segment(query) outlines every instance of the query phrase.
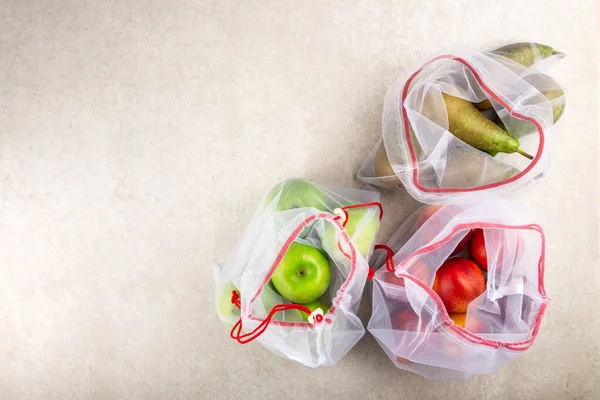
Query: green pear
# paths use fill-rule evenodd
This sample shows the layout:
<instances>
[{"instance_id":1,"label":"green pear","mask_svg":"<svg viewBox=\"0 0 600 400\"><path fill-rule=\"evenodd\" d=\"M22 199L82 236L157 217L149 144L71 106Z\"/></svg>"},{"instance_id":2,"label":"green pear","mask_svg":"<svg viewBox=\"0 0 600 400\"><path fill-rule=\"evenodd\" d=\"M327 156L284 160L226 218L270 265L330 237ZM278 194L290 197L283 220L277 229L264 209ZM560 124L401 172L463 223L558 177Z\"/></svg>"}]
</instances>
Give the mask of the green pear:
<instances>
[{"instance_id":1,"label":"green pear","mask_svg":"<svg viewBox=\"0 0 600 400\"><path fill-rule=\"evenodd\" d=\"M283 211L297 208L312 207L322 211L327 211L327 203L325 193L309 181L301 179L290 179L282 182L272 189L267 198L267 204L271 204L273 201L277 201L277 211Z\"/></svg>"},{"instance_id":2,"label":"green pear","mask_svg":"<svg viewBox=\"0 0 600 400\"><path fill-rule=\"evenodd\" d=\"M453 149L449 152L447 157L443 176L440 182L440 187L447 188L463 188L474 187L504 181L516 175L520 172L517 168L498 162L488 160L486 155L482 153L476 153L466 147L461 146Z\"/></svg>"},{"instance_id":3,"label":"green pear","mask_svg":"<svg viewBox=\"0 0 600 400\"><path fill-rule=\"evenodd\" d=\"M566 105L566 101L562 101L555 104L553 104L553 123L556 123L560 118L564 112ZM552 101L564 95L564 91L559 89L559 90L549 91L541 92L548 100Z\"/></svg>"},{"instance_id":4,"label":"green pear","mask_svg":"<svg viewBox=\"0 0 600 400\"><path fill-rule=\"evenodd\" d=\"M511 122L509 131L498 115L492 120L497 126L506 131L514 137L518 138L537 131L535 125L527 121L509 117ZM553 123L556 123L563 113L566 105L565 101L561 101L553 104ZM552 91L546 91L541 93L550 101L555 100L563 96L564 92L561 90L556 90Z\"/></svg>"},{"instance_id":5,"label":"green pear","mask_svg":"<svg viewBox=\"0 0 600 400\"><path fill-rule=\"evenodd\" d=\"M376 153L374 162L375 174L381 180L383 185L393 189L397 189L401 184L401 182L394 171L389 161L385 147L384 143L381 143Z\"/></svg>"},{"instance_id":6,"label":"green pear","mask_svg":"<svg viewBox=\"0 0 600 400\"><path fill-rule=\"evenodd\" d=\"M534 63L537 56L534 50L534 45L542 59L549 57L551 55L563 54L563 53L555 51L552 47L537 43L520 42L522 43L515 43L501 47L492 51L492 53L498 54L510 59L525 66L530 66ZM486 99L477 103L473 103L475 108L480 111L484 111L493 109L493 105L489 99Z\"/></svg>"},{"instance_id":7,"label":"green pear","mask_svg":"<svg viewBox=\"0 0 600 400\"><path fill-rule=\"evenodd\" d=\"M539 90L548 100L552 102L553 112L553 123L557 122L563 114L566 103L564 97L564 91L560 89L560 85L551 77L545 74L538 73L526 76L523 79ZM509 133L513 136L518 138L530 133L535 132L535 126L529 122L517 119L511 119L511 129ZM488 99L478 103L473 103L474 107L480 110L485 110L492 109L492 104ZM493 122L506 131L506 127L500 118L496 116Z\"/></svg>"},{"instance_id":8,"label":"green pear","mask_svg":"<svg viewBox=\"0 0 600 400\"><path fill-rule=\"evenodd\" d=\"M402 189L402 184L392 167L386 150L385 143L381 142L376 152L374 162L374 168L375 176L379 178L380 182L379 185L395 190ZM427 156L423 151L419 142L411 126L410 128L410 132L412 147L418 161L423 161ZM422 110L424 116L435 122L436 113L429 110L436 108L431 106L430 97L432 96L426 96ZM407 152L405 157L404 151L400 151L400 154L396 154L399 158L399 164L408 164L412 162ZM419 173L423 173L422 169Z\"/></svg>"},{"instance_id":9,"label":"green pear","mask_svg":"<svg viewBox=\"0 0 600 400\"><path fill-rule=\"evenodd\" d=\"M565 102L560 102L553 105L553 114L554 124L561 117L564 111L565 107ZM564 95L564 91L559 89L558 90L542 91L542 94L551 101L556 99ZM478 103L473 103L475 108L480 111L484 111L489 110L493 108L491 101L487 99L483 101Z\"/></svg>"},{"instance_id":10,"label":"green pear","mask_svg":"<svg viewBox=\"0 0 600 400\"><path fill-rule=\"evenodd\" d=\"M240 309L231 302L232 294L234 290L240 294L238 290L232 282L228 282L218 291L216 300L217 306L217 310L223 322L224 323L231 328L241 316Z\"/></svg>"},{"instance_id":11,"label":"green pear","mask_svg":"<svg viewBox=\"0 0 600 400\"><path fill-rule=\"evenodd\" d=\"M216 300L217 306L217 310L222 321L227 327L231 329L239 319L241 315L240 309L231 302L233 289L240 294L237 288L232 282L228 282L218 291ZM275 305L281 304L283 301L269 282L263 289L259 297L253 304L253 313L261 317L265 317ZM276 313L273 319L277 320L293 322L301 322L302 318L299 311L295 310L287 310L283 312Z\"/></svg>"},{"instance_id":12,"label":"green pear","mask_svg":"<svg viewBox=\"0 0 600 400\"><path fill-rule=\"evenodd\" d=\"M474 107L478 110L480 111L484 111L493 109L493 106L490 100L488 99L486 99L478 103L473 103Z\"/></svg>"},{"instance_id":13,"label":"green pear","mask_svg":"<svg viewBox=\"0 0 600 400\"><path fill-rule=\"evenodd\" d=\"M361 255L366 258L373 247L379 227L379 208L375 206L370 207L362 207L345 209L348 214L348 219L345 226L345 230ZM326 223L324 227L320 238L324 251L333 259L337 259L340 257L345 257L338 247L338 242L339 230L331 223Z\"/></svg>"},{"instance_id":14,"label":"green pear","mask_svg":"<svg viewBox=\"0 0 600 400\"><path fill-rule=\"evenodd\" d=\"M269 314L274 306L285 302L281 295L278 294L271 281L268 282L263 289L260 296L261 302L255 302L253 305L253 313L259 316L264 317ZM280 311L273 316L274 321L275 320L290 322L302 322L302 311L292 309L290 310Z\"/></svg>"},{"instance_id":15,"label":"green pear","mask_svg":"<svg viewBox=\"0 0 600 400\"><path fill-rule=\"evenodd\" d=\"M554 50L552 47L537 43L520 42L507 45L493 50L492 53L497 54L510 59L527 67L533 65L538 55L543 59L552 55L563 54ZM537 52L533 50L537 48Z\"/></svg>"},{"instance_id":16,"label":"green pear","mask_svg":"<svg viewBox=\"0 0 600 400\"><path fill-rule=\"evenodd\" d=\"M470 145L482 151L489 152L518 153L529 159L533 159L533 157L521 150L519 141L488 119L475 108L471 102L461 98L442 93L446 105L448 117L449 131L458 138Z\"/></svg>"}]
</instances>

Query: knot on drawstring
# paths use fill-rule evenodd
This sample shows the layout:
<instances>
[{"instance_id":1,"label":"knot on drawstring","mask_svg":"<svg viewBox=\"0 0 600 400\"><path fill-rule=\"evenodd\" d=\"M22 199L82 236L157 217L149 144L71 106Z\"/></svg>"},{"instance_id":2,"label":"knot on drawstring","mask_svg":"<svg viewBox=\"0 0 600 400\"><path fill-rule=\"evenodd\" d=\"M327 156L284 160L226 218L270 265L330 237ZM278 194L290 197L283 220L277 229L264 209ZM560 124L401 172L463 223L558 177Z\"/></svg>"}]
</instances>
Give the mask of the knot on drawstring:
<instances>
[{"instance_id":1,"label":"knot on drawstring","mask_svg":"<svg viewBox=\"0 0 600 400\"><path fill-rule=\"evenodd\" d=\"M375 250L384 250L387 252L385 264L386 268L389 272L395 272L395 268L393 260L394 253L392 249L386 245L376 244L374 247Z\"/></svg>"},{"instance_id":2,"label":"knot on drawstring","mask_svg":"<svg viewBox=\"0 0 600 400\"><path fill-rule=\"evenodd\" d=\"M237 307L237 308L241 308L240 297L240 296L237 290L232 290L232 292L231 303Z\"/></svg>"},{"instance_id":3,"label":"knot on drawstring","mask_svg":"<svg viewBox=\"0 0 600 400\"><path fill-rule=\"evenodd\" d=\"M246 333L242 333L242 318L240 318L232 328L230 332L230 337L241 344L246 344L257 338L264 333L269 325L272 321L274 315L279 312L289 310L297 310L305 313L309 315L309 324L314 325L322 322L324 318L322 312L311 312L311 310L304 305L298 304L277 304L271 309L269 313L260 323L256 328L251 331ZM239 308L240 308L239 297L239 293L233 290L231 302Z\"/></svg>"},{"instance_id":4,"label":"knot on drawstring","mask_svg":"<svg viewBox=\"0 0 600 400\"><path fill-rule=\"evenodd\" d=\"M335 214L334 220L340 221L341 219L342 226L345 227L348 219L348 215L347 211L344 210L344 208L336 208L333 210L333 214Z\"/></svg>"},{"instance_id":5,"label":"knot on drawstring","mask_svg":"<svg viewBox=\"0 0 600 400\"><path fill-rule=\"evenodd\" d=\"M370 265L369 268L367 279L370 280L372 280L374 276L375 271L374 270Z\"/></svg>"}]
</instances>

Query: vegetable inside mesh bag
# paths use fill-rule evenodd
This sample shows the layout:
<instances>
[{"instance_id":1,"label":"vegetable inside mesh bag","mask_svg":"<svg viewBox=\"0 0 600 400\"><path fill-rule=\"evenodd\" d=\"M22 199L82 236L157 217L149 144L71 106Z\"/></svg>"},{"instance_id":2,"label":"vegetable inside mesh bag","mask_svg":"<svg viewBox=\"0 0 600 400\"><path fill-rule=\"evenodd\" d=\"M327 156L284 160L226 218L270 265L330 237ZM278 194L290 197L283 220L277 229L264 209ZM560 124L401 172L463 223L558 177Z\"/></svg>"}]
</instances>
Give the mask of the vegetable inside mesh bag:
<instances>
[{"instance_id":1,"label":"vegetable inside mesh bag","mask_svg":"<svg viewBox=\"0 0 600 400\"><path fill-rule=\"evenodd\" d=\"M391 238L388 244L390 254L386 257L380 256L374 266L386 266L377 270L373 279L372 314L368 328L397 368L414 372L430 379L464 380L473 376L493 373L530 347L539 331L541 320L549 300L544 289L544 266L545 240L542 228L534 223L532 217L505 200L494 198L484 203L468 206L426 206L412 215ZM468 304L466 314L449 314L443 300L433 289L437 271L449 257L469 257L469 247L464 239L476 229L482 229L487 257L487 277L484 292Z\"/></svg>"},{"instance_id":2,"label":"vegetable inside mesh bag","mask_svg":"<svg viewBox=\"0 0 600 400\"><path fill-rule=\"evenodd\" d=\"M419 202L433 204L462 204L479 201L485 195L507 193L531 183L542 176L549 169L550 157L549 148L553 124L564 110L565 98L560 86L550 77L542 72L564 55L560 53L540 50L533 44L518 44L530 48L530 60L514 57L526 66L507 58L507 53L502 51L488 52L461 50L434 58L412 72L409 76L396 80L386 93L382 121L382 138L363 163L357 177L365 182L394 189L404 188ZM451 120L475 140L486 137L479 132L497 131L497 127L506 131L509 140L519 145L518 152L502 153L478 150L491 144L487 136L477 149L449 132ZM467 107L475 118L468 117ZM480 110L470 109L472 103ZM503 146L510 142L501 140Z\"/></svg>"},{"instance_id":3,"label":"vegetable inside mesh bag","mask_svg":"<svg viewBox=\"0 0 600 400\"><path fill-rule=\"evenodd\" d=\"M242 344L256 340L275 353L310 367L333 365L343 357L365 333L362 323L356 315L367 278L372 277L372 270L367 261L372 252L382 213L378 192L335 187L295 179L285 181L274 188L261 203L253 219L227 262L215 268L217 310L220 318L230 331L230 337ZM329 274L329 285L321 279ZM313 303L315 295L320 303Z\"/></svg>"}]
</instances>

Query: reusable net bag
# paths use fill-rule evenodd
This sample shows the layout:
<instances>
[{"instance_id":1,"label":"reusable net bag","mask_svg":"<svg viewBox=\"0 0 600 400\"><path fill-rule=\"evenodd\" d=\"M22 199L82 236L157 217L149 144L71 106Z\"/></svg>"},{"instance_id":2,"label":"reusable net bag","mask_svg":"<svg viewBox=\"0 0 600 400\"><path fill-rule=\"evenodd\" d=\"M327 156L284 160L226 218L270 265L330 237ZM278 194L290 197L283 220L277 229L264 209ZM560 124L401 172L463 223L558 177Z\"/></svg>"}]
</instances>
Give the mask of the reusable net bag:
<instances>
[{"instance_id":1,"label":"reusable net bag","mask_svg":"<svg viewBox=\"0 0 600 400\"><path fill-rule=\"evenodd\" d=\"M550 164L550 144L553 124L563 112L565 103L564 93L558 84L543 72L564 55L553 51L547 45L516 43L520 52L511 52L511 46L492 52L461 50L438 56L417 68L407 76L396 80L386 93L382 121L382 138L365 160L357 176L365 182L394 189L404 188L419 202L433 204L461 204L479 201L486 195L513 192L543 176ZM509 141L494 136L478 134L468 130L499 127L521 143L517 151L531 156L531 160L515 152L510 154L481 151L450 133L450 123L473 137L486 143L478 148L500 141L502 146L508 146ZM470 107L471 103L482 110L483 116ZM466 107L472 112L467 116Z\"/></svg>"},{"instance_id":2,"label":"reusable net bag","mask_svg":"<svg viewBox=\"0 0 600 400\"><path fill-rule=\"evenodd\" d=\"M215 268L217 310L220 318L230 331L230 337L242 344L256 340L275 353L310 367L333 365L343 357L363 335L365 330L356 314L367 278L373 276L367 260L372 253L382 211L377 192L334 187L296 179L286 181L276 186L261 203L249 226L239 241L228 262ZM321 292L325 287L320 279L325 272L324 264L330 276L329 283L316 306L312 299L307 305L307 295L314 296L317 286Z\"/></svg>"},{"instance_id":3,"label":"reusable net bag","mask_svg":"<svg viewBox=\"0 0 600 400\"><path fill-rule=\"evenodd\" d=\"M380 256L374 266L386 266L377 270L373 282L372 316L367 327L397 368L410 371L431 379L465 380L473 376L493 373L531 346L539 330L541 320L549 300L544 289L544 267L545 239L541 227L533 223L532 217L505 200L494 198L483 203L469 206L427 206L414 213L389 240L388 257ZM468 304L467 313L449 315L444 301L432 288L437 280L436 273L449 257L475 257L471 244L465 248L471 234L475 237L475 229L482 229L487 260L487 275L484 292ZM463 276L455 276L458 280L467 278Z\"/></svg>"}]
</instances>

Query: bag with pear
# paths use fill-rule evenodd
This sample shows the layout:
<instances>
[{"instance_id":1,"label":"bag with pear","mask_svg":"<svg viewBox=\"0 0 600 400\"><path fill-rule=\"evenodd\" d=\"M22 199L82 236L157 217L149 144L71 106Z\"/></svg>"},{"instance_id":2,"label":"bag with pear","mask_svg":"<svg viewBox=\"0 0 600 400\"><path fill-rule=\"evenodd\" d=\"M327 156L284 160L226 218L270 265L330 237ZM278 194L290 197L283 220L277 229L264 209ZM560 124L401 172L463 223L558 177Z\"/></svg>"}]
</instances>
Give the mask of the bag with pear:
<instances>
[{"instance_id":1,"label":"bag with pear","mask_svg":"<svg viewBox=\"0 0 600 400\"><path fill-rule=\"evenodd\" d=\"M564 111L565 99L563 90L545 71L564 55L547 46L534 43L516 43L488 52L460 50L438 56L412 71L407 77L396 80L386 93L383 112L382 138L365 160L357 176L365 182L398 190L404 188L419 202L432 204L458 204L478 201L488 194L499 195L514 191L531 183L543 176L549 167L552 127Z\"/></svg>"},{"instance_id":2,"label":"bag with pear","mask_svg":"<svg viewBox=\"0 0 600 400\"><path fill-rule=\"evenodd\" d=\"M538 333L549 300L544 287L545 238L542 228L534 222L534 218L511 202L491 196L486 202L468 205L426 205L409 217L387 243L388 256L380 255L373 265L377 270L373 279L372 315L367 327L397 368L413 372L430 379L449 380L464 380L476 375L492 374L531 347Z\"/></svg>"},{"instance_id":3,"label":"bag with pear","mask_svg":"<svg viewBox=\"0 0 600 400\"><path fill-rule=\"evenodd\" d=\"M367 279L373 275L368 260L373 251L382 213L378 192L323 185L300 179L291 179L276 185L266 196L228 261L215 268L217 313L229 331L230 337L241 344L256 340L275 353L310 367L329 366L339 361L366 332L362 323L356 315Z\"/></svg>"}]
</instances>

